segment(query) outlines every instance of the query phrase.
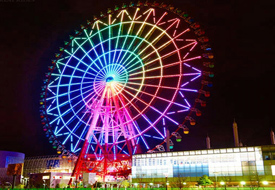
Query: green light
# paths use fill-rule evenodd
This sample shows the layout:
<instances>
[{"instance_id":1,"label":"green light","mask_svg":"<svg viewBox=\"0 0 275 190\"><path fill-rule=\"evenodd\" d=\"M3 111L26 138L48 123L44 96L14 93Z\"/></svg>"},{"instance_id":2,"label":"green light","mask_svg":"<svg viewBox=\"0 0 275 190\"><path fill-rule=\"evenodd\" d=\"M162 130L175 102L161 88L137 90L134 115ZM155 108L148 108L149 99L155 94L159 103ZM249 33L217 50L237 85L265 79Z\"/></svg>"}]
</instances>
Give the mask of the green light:
<instances>
[{"instance_id":1,"label":"green light","mask_svg":"<svg viewBox=\"0 0 275 190\"><path fill-rule=\"evenodd\" d=\"M181 142L181 138L177 138L176 140L177 142Z\"/></svg>"},{"instance_id":2,"label":"green light","mask_svg":"<svg viewBox=\"0 0 275 190\"><path fill-rule=\"evenodd\" d=\"M168 147L171 149L173 149L173 146L171 145Z\"/></svg>"},{"instance_id":3,"label":"green light","mask_svg":"<svg viewBox=\"0 0 275 190\"><path fill-rule=\"evenodd\" d=\"M53 146L54 149L58 148L56 147L58 146Z\"/></svg>"}]
</instances>

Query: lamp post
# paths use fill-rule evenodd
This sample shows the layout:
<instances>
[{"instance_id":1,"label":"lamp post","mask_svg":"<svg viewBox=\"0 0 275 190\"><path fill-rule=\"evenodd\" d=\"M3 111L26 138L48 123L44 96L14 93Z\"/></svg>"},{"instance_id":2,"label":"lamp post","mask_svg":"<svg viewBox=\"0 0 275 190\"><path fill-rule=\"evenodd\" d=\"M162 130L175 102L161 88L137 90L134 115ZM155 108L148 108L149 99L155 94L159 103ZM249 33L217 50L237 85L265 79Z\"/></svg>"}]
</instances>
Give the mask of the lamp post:
<instances>
[{"instance_id":1,"label":"lamp post","mask_svg":"<svg viewBox=\"0 0 275 190\"><path fill-rule=\"evenodd\" d=\"M217 189L217 176L218 172L213 172L215 175L215 190Z\"/></svg>"},{"instance_id":2,"label":"lamp post","mask_svg":"<svg viewBox=\"0 0 275 190\"><path fill-rule=\"evenodd\" d=\"M167 182L168 173L164 173L165 177L165 181L166 189L167 190L168 180Z\"/></svg>"}]
</instances>

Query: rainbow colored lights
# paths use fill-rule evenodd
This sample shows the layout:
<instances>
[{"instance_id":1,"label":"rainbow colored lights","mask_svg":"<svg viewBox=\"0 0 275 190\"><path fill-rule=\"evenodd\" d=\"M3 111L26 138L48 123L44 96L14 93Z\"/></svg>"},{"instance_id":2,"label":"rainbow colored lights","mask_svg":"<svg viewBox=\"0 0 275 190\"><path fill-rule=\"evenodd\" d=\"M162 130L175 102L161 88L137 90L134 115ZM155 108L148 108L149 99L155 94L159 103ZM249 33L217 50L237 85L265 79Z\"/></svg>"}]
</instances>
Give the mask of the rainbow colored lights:
<instances>
[{"instance_id":1,"label":"rainbow colored lights","mask_svg":"<svg viewBox=\"0 0 275 190\"><path fill-rule=\"evenodd\" d=\"M49 132L50 140L60 155L63 151L79 154L86 139L89 143L86 153L93 152L99 161L105 153L112 154L115 161L119 153L129 155L134 154L138 151L145 151L153 149L164 141L166 134L163 128L167 127L173 131L179 131L178 125L187 122L190 126L196 123L191 116L193 114L202 115L198 109L192 111L197 102L204 102L202 95L208 96L208 86L213 84L207 81L207 77L215 76L208 70L213 67L211 48L206 43L209 39L202 36L204 33L198 24L190 26L192 20L186 18L182 12L174 11L169 8L148 5L140 7L130 6L112 11L93 21L88 21L87 26L81 26L81 30L76 32L75 36L70 36L70 42L66 42L64 48L60 48L61 53L56 54L57 58L49 69L41 95L43 99L40 103L42 107L43 122L49 126L43 128ZM189 129L185 129L185 135ZM180 138L175 139L180 142Z\"/></svg>"}]
</instances>

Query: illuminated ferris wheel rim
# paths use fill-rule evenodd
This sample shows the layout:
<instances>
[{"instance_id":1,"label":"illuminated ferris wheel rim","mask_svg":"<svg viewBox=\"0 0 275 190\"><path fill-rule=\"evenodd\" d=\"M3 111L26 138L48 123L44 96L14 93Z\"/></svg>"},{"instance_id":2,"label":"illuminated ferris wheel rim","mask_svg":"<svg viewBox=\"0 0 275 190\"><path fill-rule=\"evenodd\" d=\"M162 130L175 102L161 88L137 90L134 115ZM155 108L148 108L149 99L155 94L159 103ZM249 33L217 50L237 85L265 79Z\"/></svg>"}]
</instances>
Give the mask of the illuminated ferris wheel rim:
<instances>
[{"instance_id":1,"label":"illuminated ferris wheel rim","mask_svg":"<svg viewBox=\"0 0 275 190\"><path fill-rule=\"evenodd\" d=\"M128 38L131 37L138 39L142 39L141 42L145 41L148 45L145 49L149 46L153 46L152 47L156 52L159 57L160 67L161 71L161 75L158 87L157 86L158 90L155 92L154 96L156 96L158 92L159 88L161 88L162 68L163 70L162 60L160 55L159 54L157 49L148 41L144 38L141 38L137 36L125 35L119 35L121 36L117 36L111 37L111 39L122 38L127 36ZM148 25L161 31L169 38L175 47L177 52L178 50L178 48L174 40L177 37L172 37L164 30L154 24L153 24L146 22L136 21L136 23ZM122 24L129 24L133 23L129 21L127 22L123 22L115 24L113 24L100 30L91 36L82 43L75 51L76 52L80 49L82 45L86 43L92 38L100 33L105 30L108 30L108 28L116 26ZM96 48L104 43L108 42L110 40L108 39L107 39L103 41L94 46L94 48L90 49L85 55L86 57L91 51L95 51ZM179 52L178 51L178 56L180 60L177 62L180 66L180 72L181 72L182 71L180 62L181 64L182 62L181 57ZM169 105L165 111L166 113L170 107L173 103L173 101L176 95L176 92L175 94ZM177 91L179 90L180 80L182 76L181 73L180 73L177 87L175 90ZM101 55L95 60L93 62L94 64L96 60L101 58L102 57L106 57L104 56L110 53L106 52ZM146 110L145 108L139 115L134 117L133 120L134 120ZM128 103L124 106L128 106L133 100L134 102L134 97L132 100L128 101ZM111 50L114 51L127 51L129 50L124 50L120 49L122 50ZM154 99L152 99L149 103L147 107L149 107L151 102L152 103ZM150 127L154 127L152 126L159 121L159 120L154 122ZM187 30L183 31L183 33L187 32L191 29L188 28ZM83 58L84 60L84 56L83 56L79 63L79 65ZM141 85L139 89L139 91L140 91L143 85ZM71 59L69 59L66 64L68 64L70 60ZM74 53L70 55L73 57ZM134 96L137 97L138 93ZM165 116L165 113L161 114ZM92 65L91 63L90 68ZM82 99L85 100L85 98Z\"/></svg>"},{"instance_id":2,"label":"illuminated ferris wheel rim","mask_svg":"<svg viewBox=\"0 0 275 190\"><path fill-rule=\"evenodd\" d=\"M172 105L177 105L175 99L178 95L178 93L182 90L181 83L182 77L184 76L184 72L182 72L183 64L185 64L187 60L186 55L183 58L180 51L185 48L192 46L193 49L197 45L198 41L193 41L193 43L188 44L185 46L178 48L177 42L175 40L181 35L187 32L190 32L190 28L185 29L180 33L176 35L169 34L168 29L165 30L156 24L162 19L159 19L157 23L153 24L146 21L142 22L133 19L138 16L135 14L140 11L140 7L130 7L136 10L134 17L131 21L122 21L122 22L113 24L114 22L108 26L104 28L98 29L98 31L92 35L88 36L87 33L89 26L94 26L99 24L103 22L99 19L92 23L89 23L86 27L82 27L82 31L77 33L72 39L70 43L67 43L66 47L72 44L78 37L81 33L85 32L87 38L80 44L78 46L74 51L70 53L66 48L62 53L67 53L69 56L64 68L62 71L58 85L62 86L61 80L62 76L66 76L65 72L66 68L70 67L70 60L78 56L77 53L81 50L84 45L92 40L105 31L110 31L110 28L114 28L117 26L125 25L125 27L128 25L133 25L133 23L152 27L150 31L156 29L162 31L163 34L169 38L168 44L172 43L175 49L174 51L178 56L178 60L173 63L162 61L166 58L159 51L160 48L155 48L153 44L144 37L144 38L130 34L125 35L119 34L116 36L109 37L108 39L102 40L85 53L79 60L77 64L73 69L73 74L78 72L79 68L77 67L82 64L84 59L88 57L91 52L97 52L99 47L103 48L104 44L109 43L113 40L125 39L124 42L125 43L127 39L132 38L140 40L140 44L143 43L148 43L147 47L143 49L143 51L137 55L134 53L139 46L134 49L124 49L124 46L117 49L109 49L109 51L103 51L100 55L93 59L91 64L87 67L85 73L81 79L81 95L80 93L81 99L85 102L85 106L91 109L91 105L85 100L89 96L83 97L87 91L82 90L90 87L85 85L89 82L84 82L86 73L96 65L98 59L101 63L102 56L106 61L106 56L112 54L121 53L126 51L130 52L137 57L141 55L149 46L155 51L158 56L158 58L152 61L159 60L161 73L159 77L160 78L158 82L157 89L154 94L150 94L153 97L147 105L145 109L144 107L138 114L134 116L123 124L135 123L136 119L143 116L147 109L152 109L159 114L158 118L150 122L148 126L140 131L137 129L137 133L128 138L128 140L135 139L141 136L141 137L152 128L156 129L156 125L161 119L165 118L173 122L178 125L180 122L172 121L170 117L166 114ZM142 92L143 87L144 89L144 84L146 77L147 71L144 67L149 63L144 63L144 57L138 59L141 59L142 69L142 82L139 89L134 96L132 95L132 99L127 98L123 93L125 90L127 93L127 84L131 84L131 77L135 75L128 72L127 68L125 68L125 73L127 73L127 78L120 79L125 81L116 81L116 75L108 75L104 68L99 69L102 75L97 81L95 76L93 84L98 83L98 87L91 88L97 93L92 96L99 96L103 93L103 87L108 83L107 80L108 79L114 80L117 87L120 90L115 94L121 102L124 102L118 97L122 93L124 101L126 100L127 104L126 106L122 103L125 107L130 106L135 108L134 101L136 99L141 102L143 101L138 97L140 93L144 93L142 94L147 95L150 93ZM175 92L172 97L170 97L169 103L166 109L159 111L151 105L154 100L159 100L168 102L162 97L158 97L159 89L164 89L167 88L161 85L163 77L174 77L178 77L177 85L171 88ZM77 135L75 132L78 126L71 129L68 124L72 121L64 119L67 114L62 113L61 107L66 103L61 101L59 105L63 105L57 108L59 116L58 119L50 123L52 124L58 120L62 120L65 126L71 135L74 136L80 140L83 140L82 135L84 134ZM87 127L90 125L82 119L86 116L80 117L79 114L81 110L76 111L74 110L76 106L70 102L73 101L78 97L72 96L70 92L74 93L77 90L74 90L73 86L69 85L68 90L68 100L71 111L75 114L73 115L80 121L76 124L83 123ZM163 75L163 69L175 66L173 65L178 65L180 68L180 74L168 76ZM128 8L122 9L113 12L112 15L114 15L119 12L119 14L123 14L127 12ZM155 11L156 7L142 7L150 12ZM125 141L125 138L124 140L113 142L114 144L118 144ZM73 83L74 78L71 76L69 84ZM110 64L123 66L116 62L113 62ZM180 18L176 18L174 22L183 20ZM111 18L110 14L107 16L102 18ZM60 95L65 96L61 89ZM163 17L169 13L165 12L162 16ZM102 72L105 72L106 76L103 76ZM56 102L59 102L59 98L56 98ZM53 71L49 76L51 79ZM123 110L123 106L118 109ZM173 22L173 20L171 20L167 22ZM202 85L200 89L203 89L203 85ZM59 92L59 88L57 88L57 92ZM49 81L47 85L49 88ZM89 99L91 100L94 98L92 97ZM105 68L110 66L106 65ZM97 65L95 69L99 66ZM171 28L173 25L170 25ZM108 144L112 144L111 142Z\"/></svg>"}]
</instances>

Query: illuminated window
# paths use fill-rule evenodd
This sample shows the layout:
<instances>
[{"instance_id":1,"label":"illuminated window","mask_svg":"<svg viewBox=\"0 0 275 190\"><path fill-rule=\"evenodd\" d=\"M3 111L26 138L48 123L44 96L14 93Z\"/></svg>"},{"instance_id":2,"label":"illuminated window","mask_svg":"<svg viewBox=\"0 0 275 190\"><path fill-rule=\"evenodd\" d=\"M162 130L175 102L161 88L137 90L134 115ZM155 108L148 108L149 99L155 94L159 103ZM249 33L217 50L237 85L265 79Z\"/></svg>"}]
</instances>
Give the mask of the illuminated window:
<instances>
[{"instance_id":1,"label":"illuminated window","mask_svg":"<svg viewBox=\"0 0 275 190\"><path fill-rule=\"evenodd\" d=\"M222 153L226 153L226 149L221 149L220 152Z\"/></svg>"},{"instance_id":2,"label":"illuminated window","mask_svg":"<svg viewBox=\"0 0 275 190\"><path fill-rule=\"evenodd\" d=\"M213 150L208 150L209 155L210 154L213 154Z\"/></svg>"},{"instance_id":3,"label":"illuminated window","mask_svg":"<svg viewBox=\"0 0 275 190\"><path fill-rule=\"evenodd\" d=\"M275 175L275 165L271 165L272 175Z\"/></svg>"},{"instance_id":4,"label":"illuminated window","mask_svg":"<svg viewBox=\"0 0 275 190\"><path fill-rule=\"evenodd\" d=\"M229 148L227 150L228 154L229 153L233 152L233 149Z\"/></svg>"},{"instance_id":5,"label":"illuminated window","mask_svg":"<svg viewBox=\"0 0 275 190\"><path fill-rule=\"evenodd\" d=\"M233 151L236 152L240 152L239 148L234 148Z\"/></svg>"}]
</instances>

